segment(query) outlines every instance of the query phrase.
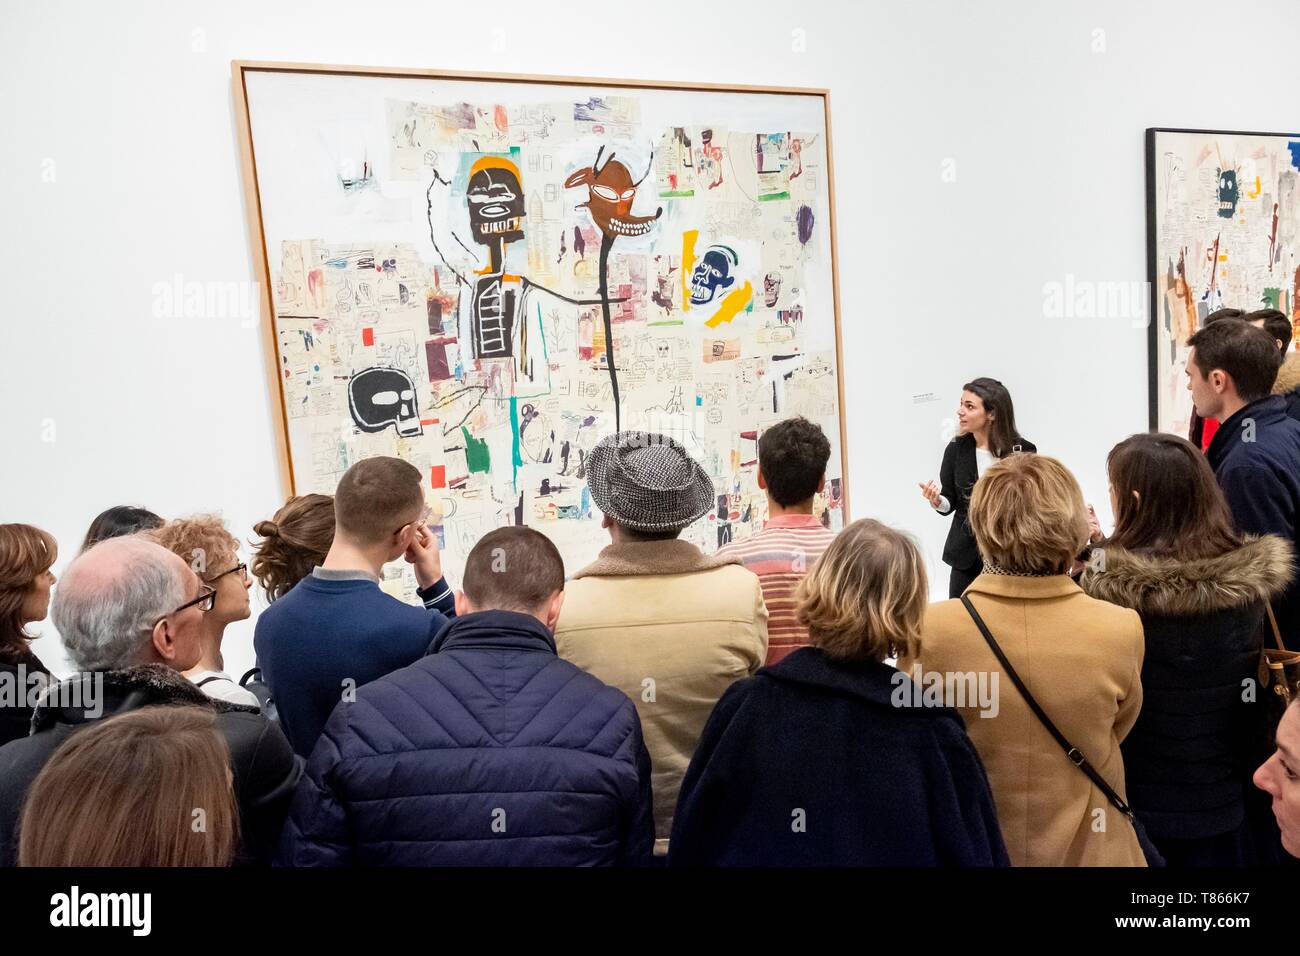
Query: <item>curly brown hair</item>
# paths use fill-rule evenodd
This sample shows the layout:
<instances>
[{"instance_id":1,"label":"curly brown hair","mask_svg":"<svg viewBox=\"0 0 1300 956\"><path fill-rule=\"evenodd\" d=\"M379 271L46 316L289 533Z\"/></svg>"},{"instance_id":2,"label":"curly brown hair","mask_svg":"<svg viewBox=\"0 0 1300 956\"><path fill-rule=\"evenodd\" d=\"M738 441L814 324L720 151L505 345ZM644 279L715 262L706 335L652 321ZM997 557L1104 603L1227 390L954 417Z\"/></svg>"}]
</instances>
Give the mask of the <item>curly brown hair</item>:
<instances>
[{"instance_id":1,"label":"curly brown hair","mask_svg":"<svg viewBox=\"0 0 1300 956\"><path fill-rule=\"evenodd\" d=\"M0 658L10 659L22 655L31 637L25 632L22 617L22 608L37 578L49 570L57 559L57 544L53 536L40 528L25 524L0 524Z\"/></svg>"},{"instance_id":2,"label":"curly brown hair","mask_svg":"<svg viewBox=\"0 0 1300 956\"><path fill-rule=\"evenodd\" d=\"M253 531L263 539L253 544L255 553L251 567L251 572L271 602L285 594L314 568L322 564L333 542L335 527L334 498L320 493L291 497L276 513L273 519L257 522Z\"/></svg>"},{"instance_id":3,"label":"curly brown hair","mask_svg":"<svg viewBox=\"0 0 1300 956\"><path fill-rule=\"evenodd\" d=\"M238 562L238 541L226 528L222 519L217 515L203 514L168 521L161 527L145 533L145 535L182 558L203 581L209 581L234 567Z\"/></svg>"}]
</instances>

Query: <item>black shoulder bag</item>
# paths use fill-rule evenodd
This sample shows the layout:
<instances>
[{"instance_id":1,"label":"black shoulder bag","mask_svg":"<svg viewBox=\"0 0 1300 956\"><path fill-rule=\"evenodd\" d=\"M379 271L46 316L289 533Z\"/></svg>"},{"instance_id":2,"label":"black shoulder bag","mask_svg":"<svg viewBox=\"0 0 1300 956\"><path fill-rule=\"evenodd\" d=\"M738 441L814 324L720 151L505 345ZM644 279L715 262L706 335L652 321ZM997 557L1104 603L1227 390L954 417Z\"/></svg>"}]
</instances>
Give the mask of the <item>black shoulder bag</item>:
<instances>
[{"instance_id":1,"label":"black shoulder bag","mask_svg":"<svg viewBox=\"0 0 1300 956\"><path fill-rule=\"evenodd\" d=\"M1165 866L1165 861L1146 833L1145 829L1128 805L1101 775L1080 750L1072 745L1051 720L1029 691L979 614L968 596L964 594L960 599L1006 674L1020 693L1027 705L1065 753L1068 759L1085 774L1106 797L1111 804L1133 827L1141 848L1149 866Z\"/></svg>"},{"instance_id":2,"label":"black shoulder bag","mask_svg":"<svg viewBox=\"0 0 1300 956\"><path fill-rule=\"evenodd\" d=\"M238 685L252 693L260 703L262 716L272 721L278 721L278 712L269 687L264 678L262 670L258 666L254 666L241 676Z\"/></svg>"}]
</instances>

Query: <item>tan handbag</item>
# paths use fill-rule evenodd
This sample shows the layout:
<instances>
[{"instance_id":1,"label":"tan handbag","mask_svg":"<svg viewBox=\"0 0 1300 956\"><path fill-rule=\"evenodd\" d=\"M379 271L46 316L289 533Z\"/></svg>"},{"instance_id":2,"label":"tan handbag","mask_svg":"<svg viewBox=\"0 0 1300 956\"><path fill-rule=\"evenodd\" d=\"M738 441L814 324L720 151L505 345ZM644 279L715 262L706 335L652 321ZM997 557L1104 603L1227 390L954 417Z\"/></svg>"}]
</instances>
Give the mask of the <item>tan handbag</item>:
<instances>
[{"instance_id":1,"label":"tan handbag","mask_svg":"<svg viewBox=\"0 0 1300 956\"><path fill-rule=\"evenodd\" d=\"M1265 600L1265 608L1277 648L1263 647L1259 669L1261 687L1270 689L1280 700L1282 710L1300 695L1300 652L1287 650L1283 641L1270 603Z\"/></svg>"}]
</instances>

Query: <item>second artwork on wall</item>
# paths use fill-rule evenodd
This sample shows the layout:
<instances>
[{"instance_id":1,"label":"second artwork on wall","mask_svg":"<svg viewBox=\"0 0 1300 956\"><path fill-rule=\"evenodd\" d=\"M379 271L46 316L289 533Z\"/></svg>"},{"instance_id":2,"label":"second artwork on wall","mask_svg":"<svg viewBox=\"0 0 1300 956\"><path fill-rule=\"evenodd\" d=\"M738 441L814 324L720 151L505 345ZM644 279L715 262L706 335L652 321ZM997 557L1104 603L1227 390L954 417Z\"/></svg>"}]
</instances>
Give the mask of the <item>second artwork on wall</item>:
<instances>
[{"instance_id":1,"label":"second artwork on wall","mask_svg":"<svg viewBox=\"0 0 1300 956\"><path fill-rule=\"evenodd\" d=\"M1202 326L1205 316L1220 308L1279 309L1300 329L1300 135L1193 130L1149 129L1147 133L1148 258L1152 296L1150 339L1151 426L1186 437L1193 405L1186 387L1187 339Z\"/></svg>"}]
</instances>

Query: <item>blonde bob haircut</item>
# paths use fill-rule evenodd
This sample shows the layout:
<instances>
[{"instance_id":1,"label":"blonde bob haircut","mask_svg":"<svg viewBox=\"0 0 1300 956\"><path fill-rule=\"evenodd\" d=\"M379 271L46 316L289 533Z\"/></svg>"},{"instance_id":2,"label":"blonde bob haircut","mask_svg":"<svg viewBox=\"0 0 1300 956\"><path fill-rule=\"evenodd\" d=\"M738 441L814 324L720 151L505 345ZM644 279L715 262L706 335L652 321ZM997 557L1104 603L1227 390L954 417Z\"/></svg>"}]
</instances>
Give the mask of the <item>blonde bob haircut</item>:
<instances>
[{"instance_id":1,"label":"blonde bob haircut","mask_svg":"<svg viewBox=\"0 0 1300 956\"><path fill-rule=\"evenodd\" d=\"M1012 572L1047 575L1067 573L1089 537L1088 519L1080 487L1071 473L1057 459L1033 453L1015 453L997 462L976 482L969 504L968 520L984 562Z\"/></svg>"},{"instance_id":2,"label":"blonde bob haircut","mask_svg":"<svg viewBox=\"0 0 1300 956\"><path fill-rule=\"evenodd\" d=\"M798 620L809 629L810 643L835 659L884 661L885 657L918 654L922 619L928 602L928 582L920 552L911 537L874 519L859 519L843 529L800 583L795 596Z\"/></svg>"}]
</instances>

